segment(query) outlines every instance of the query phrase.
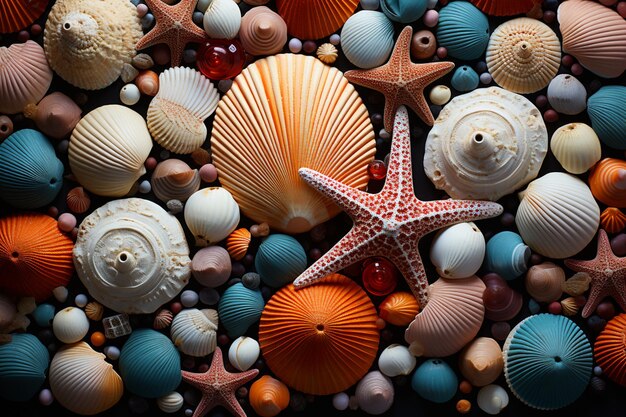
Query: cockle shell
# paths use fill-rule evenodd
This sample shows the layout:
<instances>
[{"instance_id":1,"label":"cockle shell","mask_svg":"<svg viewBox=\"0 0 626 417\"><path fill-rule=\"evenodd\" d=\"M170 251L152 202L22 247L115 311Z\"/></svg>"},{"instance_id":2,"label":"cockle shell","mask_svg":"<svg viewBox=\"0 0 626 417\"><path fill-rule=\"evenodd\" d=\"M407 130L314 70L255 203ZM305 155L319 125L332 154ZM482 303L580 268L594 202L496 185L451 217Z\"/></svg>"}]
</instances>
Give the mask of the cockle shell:
<instances>
[{"instance_id":1,"label":"cockle shell","mask_svg":"<svg viewBox=\"0 0 626 417\"><path fill-rule=\"evenodd\" d=\"M287 41L287 25L280 15L265 6L251 8L241 19L241 25L239 34L240 40L245 51L253 55L272 55L280 52Z\"/></svg>"},{"instance_id":2,"label":"cockle shell","mask_svg":"<svg viewBox=\"0 0 626 417\"><path fill-rule=\"evenodd\" d=\"M468 92L476 89L479 84L479 76L470 66L464 65L455 70L451 80L451 84L454 89L460 92Z\"/></svg>"},{"instance_id":3,"label":"cockle shell","mask_svg":"<svg viewBox=\"0 0 626 417\"><path fill-rule=\"evenodd\" d=\"M587 96L585 86L576 78L569 74L560 74L552 79L548 85L547 94L548 101L555 111L568 115L575 115L583 112L586 108L586 102Z\"/></svg>"},{"instance_id":4,"label":"cockle shell","mask_svg":"<svg viewBox=\"0 0 626 417\"><path fill-rule=\"evenodd\" d=\"M221 187L210 187L195 192L188 200L185 206L184 216L187 226L195 238L195 242L196 246L205 246L219 242L228 236L237 226L240 220L239 207L228 190Z\"/></svg>"},{"instance_id":5,"label":"cockle shell","mask_svg":"<svg viewBox=\"0 0 626 417\"><path fill-rule=\"evenodd\" d=\"M320 61L324 63L329 65L334 63L338 56L338 50L333 44L329 43L324 43L318 47L316 51L316 55Z\"/></svg>"},{"instance_id":6,"label":"cockle shell","mask_svg":"<svg viewBox=\"0 0 626 417\"><path fill-rule=\"evenodd\" d=\"M357 0L318 0L314 1L306 0L277 0L276 5L279 13L284 19L290 34L301 39L309 39L313 40L323 38L330 35L339 29L354 12L360 2ZM255 3L260 4L264 4L268 2L256 0Z\"/></svg>"},{"instance_id":7,"label":"cockle shell","mask_svg":"<svg viewBox=\"0 0 626 417\"><path fill-rule=\"evenodd\" d=\"M251 241L251 234L249 230L245 228L239 228L241 229L234 230L228 237L226 241L226 248L231 257L235 260L239 260L243 259L247 252Z\"/></svg>"},{"instance_id":8,"label":"cockle shell","mask_svg":"<svg viewBox=\"0 0 626 417\"><path fill-rule=\"evenodd\" d=\"M470 277L476 273L482 264L485 253L485 240L483 234L474 223L459 223L459 224L451 226L439 232L435 237L431 246L430 255L431 262L435 265L438 274L445 278L465 278Z\"/></svg>"},{"instance_id":9,"label":"cockle shell","mask_svg":"<svg viewBox=\"0 0 626 417\"><path fill-rule=\"evenodd\" d=\"M197 169L191 169L188 164L181 160L172 158L163 161L158 164L154 170L151 181L152 190L157 197L164 202L175 199L184 202L194 193L199 190L201 180Z\"/></svg>"},{"instance_id":10,"label":"cockle shell","mask_svg":"<svg viewBox=\"0 0 626 417\"><path fill-rule=\"evenodd\" d=\"M290 396L288 387L280 381L268 375L264 375L251 385L249 393L249 398L250 404L255 412L262 417L274 417L289 406Z\"/></svg>"},{"instance_id":11,"label":"cockle shell","mask_svg":"<svg viewBox=\"0 0 626 417\"><path fill-rule=\"evenodd\" d=\"M603 374L607 375L610 379L622 386L626 386L626 340L624 336L626 333L626 314L623 313L616 316L609 321L596 340L594 346L594 356L597 363L602 369Z\"/></svg>"},{"instance_id":12,"label":"cockle shell","mask_svg":"<svg viewBox=\"0 0 626 417\"><path fill-rule=\"evenodd\" d=\"M16 32L27 27L40 17L46 9L50 0L0 0L0 34Z\"/></svg>"},{"instance_id":13,"label":"cockle shell","mask_svg":"<svg viewBox=\"0 0 626 417\"><path fill-rule=\"evenodd\" d=\"M66 81L79 88L90 90L102 89L113 83L120 75L124 64L129 64L136 53L135 45L143 35L139 17L135 6L126 0L103 0L95 2L90 0L60 0L55 2L47 18L44 34L44 46L47 58L53 70Z\"/></svg>"},{"instance_id":14,"label":"cockle shell","mask_svg":"<svg viewBox=\"0 0 626 417\"><path fill-rule=\"evenodd\" d=\"M589 183L592 194L598 200L609 206L621 208L626 208L626 161L621 159L613 158L604 158L590 170Z\"/></svg>"},{"instance_id":15,"label":"cockle shell","mask_svg":"<svg viewBox=\"0 0 626 417\"><path fill-rule=\"evenodd\" d=\"M501 374L504 366L502 356L502 352L498 343L494 339L485 337L480 337L471 342L461 353L459 357L459 368L463 376L474 386L479 387L487 385L495 381Z\"/></svg>"},{"instance_id":16,"label":"cockle shell","mask_svg":"<svg viewBox=\"0 0 626 417\"><path fill-rule=\"evenodd\" d=\"M251 368L258 359L260 352L260 347L258 342L252 338L244 336L241 336L234 340L229 349L228 355L230 364L240 371L245 371Z\"/></svg>"},{"instance_id":17,"label":"cockle shell","mask_svg":"<svg viewBox=\"0 0 626 417\"><path fill-rule=\"evenodd\" d=\"M601 213L600 220L602 229L606 230L609 233L618 233L622 231L626 226L626 214L621 210L617 208L613 207L608 207Z\"/></svg>"},{"instance_id":18,"label":"cockle shell","mask_svg":"<svg viewBox=\"0 0 626 417\"><path fill-rule=\"evenodd\" d=\"M375 415L379 415L384 413L390 409L393 404L395 391L392 383L389 378L378 371L371 371L357 384L355 394L359 408L368 414Z\"/></svg>"},{"instance_id":19,"label":"cockle shell","mask_svg":"<svg viewBox=\"0 0 626 417\"><path fill-rule=\"evenodd\" d=\"M104 307L100 303L93 301L88 303L85 307L85 315L91 320L96 321L100 321L102 318L104 310Z\"/></svg>"},{"instance_id":20,"label":"cockle shell","mask_svg":"<svg viewBox=\"0 0 626 417\"><path fill-rule=\"evenodd\" d=\"M233 338L239 337L246 333L249 327L258 322L264 309L265 303L261 292L257 289L253 290L246 287L241 283L237 283L227 288L220 298L218 308L220 319L229 336Z\"/></svg>"},{"instance_id":21,"label":"cockle shell","mask_svg":"<svg viewBox=\"0 0 626 417\"><path fill-rule=\"evenodd\" d=\"M219 246L211 246L201 249L195 254L192 260L191 269L193 276L198 282L204 286L212 288L218 287L226 282L230 276L232 268L232 264L228 252L223 248Z\"/></svg>"},{"instance_id":22,"label":"cockle shell","mask_svg":"<svg viewBox=\"0 0 626 417\"><path fill-rule=\"evenodd\" d=\"M236 37L239 31L241 23L241 12L239 7L234 0L211 0L204 14L203 21L203 26L206 33L213 39L232 39Z\"/></svg>"},{"instance_id":23,"label":"cockle shell","mask_svg":"<svg viewBox=\"0 0 626 417\"><path fill-rule=\"evenodd\" d=\"M11 342L0 344L0 398L10 401L28 401L38 392L45 381L50 358L47 348L34 335L27 333L12 334Z\"/></svg>"},{"instance_id":24,"label":"cockle shell","mask_svg":"<svg viewBox=\"0 0 626 417\"><path fill-rule=\"evenodd\" d=\"M86 212L90 208L91 201L88 195L85 191L83 187L76 187L67 192L66 198L66 202L68 209L77 214L81 214Z\"/></svg>"},{"instance_id":25,"label":"cockle shell","mask_svg":"<svg viewBox=\"0 0 626 417\"><path fill-rule=\"evenodd\" d=\"M81 116L81 109L74 101L62 93L55 92L46 96L37 104L28 104L24 109L24 115L28 118L33 119L39 130L51 137L55 139L61 139L69 135L79 121Z\"/></svg>"},{"instance_id":26,"label":"cockle shell","mask_svg":"<svg viewBox=\"0 0 626 417\"><path fill-rule=\"evenodd\" d=\"M325 65L315 58L302 55L283 54L256 61L243 70L218 106L212 132L211 145L214 162L218 169L222 185L231 192L245 215L259 223L267 222L273 230L291 233L305 232L339 213L338 207L303 182L297 171L302 167L315 169L349 186L363 189L368 181L367 166L373 159L375 151L374 134L367 111L358 94L338 70Z\"/></svg>"},{"instance_id":27,"label":"cockle shell","mask_svg":"<svg viewBox=\"0 0 626 417\"><path fill-rule=\"evenodd\" d=\"M473 60L479 58L485 50L489 41L489 23L487 17L478 9L470 3L466 2L451 2L439 10L439 17L436 35L439 46L445 47L451 57L463 60Z\"/></svg>"},{"instance_id":28,"label":"cockle shell","mask_svg":"<svg viewBox=\"0 0 626 417\"><path fill-rule=\"evenodd\" d=\"M158 330L164 329L170 326L173 320L173 313L166 309L160 309L156 315L153 322L153 327Z\"/></svg>"},{"instance_id":29,"label":"cockle shell","mask_svg":"<svg viewBox=\"0 0 626 417\"><path fill-rule=\"evenodd\" d=\"M573 174L581 174L587 171L601 159L601 145L598 137L591 127L583 123L571 123L560 127L554 133L550 142L550 149L564 169Z\"/></svg>"},{"instance_id":30,"label":"cockle shell","mask_svg":"<svg viewBox=\"0 0 626 417\"><path fill-rule=\"evenodd\" d=\"M508 406L509 402L509 397L505 389L498 385L491 384L481 388L477 395L477 403L479 408L486 413L492 415L498 415L502 410Z\"/></svg>"},{"instance_id":31,"label":"cockle shell","mask_svg":"<svg viewBox=\"0 0 626 417\"><path fill-rule=\"evenodd\" d=\"M562 310L562 314L566 316L573 316L577 314L580 308L579 304L577 303L576 298L572 297L568 297L560 301L561 306Z\"/></svg>"},{"instance_id":32,"label":"cockle shell","mask_svg":"<svg viewBox=\"0 0 626 417\"><path fill-rule=\"evenodd\" d=\"M166 413L175 413L182 408L184 403L184 399L182 395L175 391L173 391L163 396L158 398L156 402L160 410Z\"/></svg>"},{"instance_id":33,"label":"cockle shell","mask_svg":"<svg viewBox=\"0 0 626 417\"><path fill-rule=\"evenodd\" d=\"M118 312L127 313L151 313L177 295L188 282L191 274L190 267L189 250L182 227L176 218L166 212L157 204L143 199L132 198L112 201L99 208L86 217L80 225L74 251L74 261L79 277L91 295L102 304Z\"/></svg>"},{"instance_id":34,"label":"cockle shell","mask_svg":"<svg viewBox=\"0 0 626 417\"><path fill-rule=\"evenodd\" d=\"M382 10L388 18L396 22L405 23L411 23L416 21L423 15L427 8L427 0L380 0L380 6Z\"/></svg>"},{"instance_id":35,"label":"cockle shell","mask_svg":"<svg viewBox=\"0 0 626 417\"><path fill-rule=\"evenodd\" d=\"M346 22L341 31L341 47L344 54L349 61L357 67L367 69L376 67L384 64L387 60L393 48L394 40L393 24L383 13L369 10L361 10L350 17Z\"/></svg>"},{"instance_id":36,"label":"cockle shell","mask_svg":"<svg viewBox=\"0 0 626 417\"><path fill-rule=\"evenodd\" d=\"M206 356L214 351L217 343L218 314L216 310L210 309L199 310L194 308L182 310L174 318L171 324L170 332L173 343L179 350L185 354L196 357Z\"/></svg>"},{"instance_id":37,"label":"cockle shell","mask_svg":"<svg viewBox=\"0 0 626 417\"><path fill-rule=\"evenodd\" d=\"M602 142L608 146L617 149L626 150L626 140L624 136L626 129L626 120L623 116L626 112L626 86L620 85L613 85L600 88L597 92L590 96L587 102L587 111L593 128Z\"/></svg>"},{"instance_id":38,"label":"cockle shell","mask_svg":"<svg viewBox=\"0 0 626 417\"><path fill-rule=\"evenodd\" d=\"M563 292L574 297L579 296L585 293L589 288L591 281L591 277L586 273L582 272L578 272L564 282L562 288Z\"/></svg>"},{"instance_id":39,"label":"cockle shell","mask_svg":"<svg viewBox=\"0 0 626 417\"><path fill-rule=\"evenodd\" d=\"M159 89L157 94L150 103L147 115L147 125L149 130L156 142L169 151L181 154L188 154L199 148L204 142L207 136L207 131L204 121L214 112L219 100L219 94L209 79L203 76L200 72L190 68L176 67L164 71L159 76Z\"/></svg>"},{"instance_id":40,"label":"cockle shell","mask_svg":"<svg viewBox=\"0 0 626 417\"><path fill-rule=\"evenodd\" d=\"M380 314L380 318L393 325L400 326L406 326L413 321L419 310L419 306L416 299L411 293L405 292L394 292L386 297L379 306Z\"/></svg>"},{"instance_id":41,"label":"cockle shell","mask_svg":"<svg viewBox=\"0 0 626 417\"><path fill-rule=\"evenodd\" d=\"M526 97L495 87L476 90L467 94L455 97L438 116L427 138L424 165L425 172L438 189L444 189L452 198L487 199L494 201L514 191L536 177L547 152L548 142L547 130L539 111Z\"/></svg>"},{"instance_id":42,"label":"cockle shell","mask_svg":"<svg viewBox=\"0 0 626 417\"><path fill-rule=\"evenodd\" d=\"M458 380L455 373L447 363L439 359L428 359L419 366L413 376L411 382L412 389L423 398L436 403L444 403L450 401L454 396L457 390Z\"/></svg>"},{"instance_id":43,"label":"cockle shell","mask_svg":"<svg viewBox=\"0 0 626 417\"><path fill-rule=\"evenodd\" d=\"M290 282L294 281L299 275L303 273L307 266L307 256L305 251L301 244L294 238L290 236L281 234L273 234L264 239L258 249L255 258L255 268L264 283L269 286L274 288L278 288Z\"/></svg>"},{"instance_id":44,"label":"cockle shell","mask_svg":"<svg viewBox=\"0 0 626 417\"><path fill-rule=\"evenodd\" d=\"M383 374L389 377L394 377L400 375L407 375L412 372L416 365L416 358L412 355L407 347L399 344L390 344L380 355L378 361L378 367Z\"/></svg>"},{"instance_id":45,"label":"cockle shell","mask_svg":"<svg viewBox=\"0 0 626 417\"><path fill-rule=\"evenodd\" d=\"M80 308L72 307L68 307L57 312L52 323L52 326L55 337L64 343L69 344L80 341L87 333L90 327L89 322L84 312Z\"/></svg>"},{"instance_id":46,"label":"cockle shell","mask_svg":"<svg viewBox=\"0 0 626 417\"><path fill-rule=\"evenodd\" d=\"M531 267L526 274L525 285L527 291L537 302L551 302L560 299L562 292L562 288L565 282L565 273L562 268L550 262L546 262Z\"/></svg>"}]
</instances>

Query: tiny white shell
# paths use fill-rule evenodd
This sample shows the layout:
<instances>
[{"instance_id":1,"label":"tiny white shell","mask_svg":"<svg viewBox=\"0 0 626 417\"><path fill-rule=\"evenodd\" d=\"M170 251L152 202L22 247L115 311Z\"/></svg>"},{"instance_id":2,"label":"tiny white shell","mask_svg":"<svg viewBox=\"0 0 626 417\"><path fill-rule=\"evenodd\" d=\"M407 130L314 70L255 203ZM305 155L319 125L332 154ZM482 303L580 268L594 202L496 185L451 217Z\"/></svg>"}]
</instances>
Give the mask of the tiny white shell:
<instances>
[{"instance_id":1,"label":"tiny white shell","mask_svg":"<svg viewBox=\"0 0 626 417\"><path fill-rule=\"evenodd\" d=\"M573 76L569 74L561 74L552 79L547 90L547 97L549 102L553 109L559 113L569 115L575 115L580 113L586 109L586 90L583 84Z\"/></svg>"},{"instance_id":2,"label":"tiny white shell","mask_svg":"<svg viewBox=\"0 0 626 417\"><path fill-rule=\"evenodd\" d=\"M195 192L188 200L185 206L184 216L186 224L196 239L196 246L206 246L220 241L226 238L238 225L240 218L239 207L228 190L220 187L210 187Z\"/></svg>"},{"instance_id":3,"label":"tiny white shell","mask_svg":"<svg viewBox=\"0 0 626 417\"><path fill-rule=\"evenodd\" d=\"M390 379L382 374L378 371L372 371L367 374L357 385L355 394L359 407L368 414L377 415L387 412L393 403L394 395L394 388Z\"/></svg>"},{"instance_id":4,"label":"tiny white shell","mask_svg":"<svg viewBox=\"0 0 626 417\"><path fill-rule=\"evenodd\" d=\"M211 353L215 350L217 341L216 331L218 327L218 314L216 310L210 309L197 310L196 308L183 310L176 315L171 324L171 339L180 351L190 356L199 357L205 356Z\"/></svg>"},{"instance_id":5,"label":"tiny white shell","mask_svg":"<svg viewBox=\"0 0 626 417\"><path fill-rule=\"evenodd\" d=\"M136 85L132 83L124 85L120 91L120 99L122 103L126 105L131 106L135 104L139 101L141 97L141 93Z\"/></svg>"},{"instance_id":6,"label":"tiny white shell","mask_svg":"<svg viewBox=\"0 0 626 417\"><path fill-rule=\"evenodd\" d=\"M599 161L601 157L601 146L600 141L597 135L591 127L583 123L571 123L560 127L555 131L551 139L550 145L550 149L564 169L573 174L581 174L587 171Z\"/></svg>"},{"instance_id":7,"label":"tiny white shell","mask_svg":"<svg viewBox=\"0 0 626 417\"><path fill-rule=\"evenodd\" d=\"M379 370L386 376L393 377L400 375L407 375L416 367L416 359L409 351L408 347L397 344L392 344L385 349L381 354L378 361Z\"/></svg>"},{"instance_id":8,"label":"tiny white shell","mask_svg":"<svg viewBox=\"0 0 626 417\"><path fill-rule=\"evenodd\" d=\"M244 336L240 336L232 343L229 349L228 355L230 363L237 369L243 372L249 369L255 363L259 356L260 352L259 344L255 339Z\"/></svg>"},{"instance_id":9,"label":"tiny white shell","mask_svg":"<svg viewBox=\"0 0 626 417\"><path fill-rule=\"evenodd\" d=\"M492 415L497 415L509 404L509 397L505 389L497 385L492 384L482 387L479 391L477 397L477 403L480 409L486 413Z\"/></svg>"},{"instance_id":10,"label":"tiny white shell","mask_svg":"<svg viewBox=\"0 0 626 417\"><path fill-rule=\"evenodd\" d=\"M451 92L450 88L444 85L438 85L434 87L430 92L429 97L432 103L436 105L440 105L441 106L445 104L450 100L451 96Z\"/></svg>"},{"instance_id":11,"label":"tiny white shell","mask_svg":"<svg viewBox=\"0 0 626 417\"><path fill-rule=\"evenodd\" d=\"M480 267L484 259L486 246L484 237L482 233L475 224L471 223L460 223L444 229L438 233L434 239L431 247L430 256L431 262L434 264L439 275L445 278L466 278L470 277L476 273Z\"/></svg>"},{"instance_id":12,"label":"tiny white shell","mask_svg":"<svg viewBox=\"0 0 626 417\"><path fill-rule=\"evenodd\" d=\"M232 0L211 0L205 12L203 20L203 26L206 33L213 39L231 39L237 37L241 23L241 12L239 6Z\"/></svg>"},{"instance_id":13,"label":"tiny white shell","mask_svg":"<svg viewBox=\"0 0 626 417\"><path fill-rule=\"evenodd\" d=\"M56 313L56 314L53 320L52 326L55 337L64 343L68 344L78 342L86 335L89 330L89 322L83 310L75 307L68 307Z\"/></svg>"},{"instance_id":14,"label":"tiny white shell","mask_svg":"<svg viewBox=\"0 0 626 417\"><path fill-rule=\"evenodd\" d=\"M169 413L174 413L181 409L184 402L183 396L179 392L173 391L157 399L157 405L162 412Z\"/></svg>"}]
</instances>

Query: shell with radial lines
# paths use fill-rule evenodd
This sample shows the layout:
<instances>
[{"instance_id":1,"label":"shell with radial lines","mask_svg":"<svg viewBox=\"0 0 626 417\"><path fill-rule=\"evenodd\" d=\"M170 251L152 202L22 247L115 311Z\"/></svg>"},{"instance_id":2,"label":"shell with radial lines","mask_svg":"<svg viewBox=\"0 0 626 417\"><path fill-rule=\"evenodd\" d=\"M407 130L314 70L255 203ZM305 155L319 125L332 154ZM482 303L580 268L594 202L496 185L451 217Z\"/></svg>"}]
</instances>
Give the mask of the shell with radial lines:
<instances>
[{"instance_id":1,"label":"shell with radial lines","mask_svg":"<svg viewBox=\"0 0 626 417\"><path fill-rule=\"evenodd\" d=\"M194 308L192 309L186 309L178 313L172 321L170 333L175 346L183 353L191 356L198 357L206 356L214 351L217 343L218 314L216 310L210 309L199 310Z\"/></svg>"}]
</instances>

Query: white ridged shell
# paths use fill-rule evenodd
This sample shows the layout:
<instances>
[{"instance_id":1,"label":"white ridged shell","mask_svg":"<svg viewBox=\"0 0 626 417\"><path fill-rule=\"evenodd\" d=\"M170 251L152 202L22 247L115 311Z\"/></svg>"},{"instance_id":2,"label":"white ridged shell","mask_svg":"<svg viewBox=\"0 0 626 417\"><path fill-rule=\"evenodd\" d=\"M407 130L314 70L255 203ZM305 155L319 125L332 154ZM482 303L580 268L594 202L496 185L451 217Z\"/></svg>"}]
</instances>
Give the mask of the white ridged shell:
<instances>
[{"instance_id":1,"label":"white ridged shell","mask_svg":"<svg viewBox=\"0 0 626 417\"><path fill-rule=\"evenodd\" d=\"M407 375L415 368L417 360L409 351L408 347L397 344L393 344L384 349L378 360L378 368L383 374L389 377L394 377L400 375Z\"/></svg>"},{"instance_id":2,"label":"white ridged shell","mask_svg":"<svg viewBox=\"0 0 626 417\"><path fill-rule=\"evenodd\" d=\"M475 274L479 269L484 259L486 246L484 237L482 233L474 223L459 223L459 224L451 226L439 232L435 237L432 244L430 252L430 257L431 261L435 266L439 275L445 278L468 278Z\"/></svg>"},{"instance_id":3,"label":"white ridged shell","mask_svg":"<svg viewBox=\"0 0 626 417\"><path fill-rule=\"evenodd\" d=\"M560 127L555 131L551 139L550 148L556 158L565 170L573 174L581 174L587 171L601 159L601 144L599 138L591 127L583 123L571 123Z\"/></svg>"},{"instance_id":4,"label":"white ridged shell","mask_svg":"<svg viewBox=\"0 0 626 417\"><path fill-rule=\"evenodd\" d=\"M482 387L479 391L477 397L477 403L479 408L486 413L492 415L497 415L505 408L506 408L509 402L509 397L507 391L500 386L492 384Z\"/></svg>"},{"instance_id":5,"label":"white ridged shell","mask_svg":"<svg viewBox=\"0 0 626 417\"><path fill-rule=\"evenodd\" d=\"M569 74L561 74L552 79L547 90L547 97L552 108L559 113L569 115L576 115L582 112L586 109L587 94L584 85L576 78Z\"/></svg>"},{"instance_id":6,"label":"white ridged shell","mask_svg":"<svg viewBox=\"0 0 626 417\"><path fill-rule=\"evenodd\" d=\"M186 309L178 313L173 319L170 332L172 341L177 348L185 354L196 357L206 356L214 351L217 343L218 314L216 310L210 309Z\"/></svg>"},{"instance_id":7,"label":"white ridged shell","mask_svg":"<svg viewBox=\"0 0 626 417\"><path fill-rule=\"evenodd\" d=\"M161 411L171 414L176 412L181 409L184 403L184 399L182 395L175 391L171 392L157 399L157 405Z\"/></svg>"},{"instance_id":8,"label":"white ridged shell","mask_svg":"<svg viewBox=\"0 0 626 417\"><path fill-rule=\"evenodd\" d=\"M359 407L368 414L377 415L381 414L390 409L393 403L395 391L391 380L378 371L371 371L357 384L355 394Z\"/></svg>"},{"instance_id":9,"label":"white ridged shell","mask_svg":"<svg viewBox=\"0 0 626 417\"><path fill-rule=\"evenodd\" d=\"M89 332L89 322L84 312L80 308L72 307L68 307L57 312L53 319L52 326L55 337L64 343L70 344L80 341Z\"/></svg>"},{"instance_id":10,"label":"white ridged shell","mask_svg":"<svg viewBox=\"0 0 626 417\"><path fill-rule=\"evenodd\" d=\"M212 0L209 4L204 14L203 23L204 29L211 39L231 39L237 37L241 23L241 12L239 7L234 0Z\"/></svg>"},{"instance_id":11,"label":"white ridged shell","mask_svg":"<svg viewBox=\"0 0 626 417\"><path fill-rule=\"evenodd\" d=\"M231 345L229 349L228 356L230 363L237 369L241 371L245 371L252 367L258 358L260 353L259 343L254 339L244 336L239 336Z\"/></svg>"},{"instance_id":12,"label":"white ridged shell","mask_svg":"<svg viewBox=\"0 0 626 417\"><path fill-rule=\"evenodd\" d=\"M345 23L341 32L341 48L347 59L353 64L358 67L366 69L373 68L384 64L390 55L394 45L394 34L393 23L381 12L366 10L362 10L351 16Z\"/></svg>"},{"instance_id":13,"label":"white ridged shell","mask_svg":"<svg viewBox=\"0 0 626 417\"><path fill-rule=\"evenodd\" d=\"M184 217L186 223L196 240L196 246L205 246L216 243L226 238L237 226L240 220L239 207L228 190L220 187L212 187L202 189L194 193L188 200L185 206Z\"/></svg>"}]
</instances>

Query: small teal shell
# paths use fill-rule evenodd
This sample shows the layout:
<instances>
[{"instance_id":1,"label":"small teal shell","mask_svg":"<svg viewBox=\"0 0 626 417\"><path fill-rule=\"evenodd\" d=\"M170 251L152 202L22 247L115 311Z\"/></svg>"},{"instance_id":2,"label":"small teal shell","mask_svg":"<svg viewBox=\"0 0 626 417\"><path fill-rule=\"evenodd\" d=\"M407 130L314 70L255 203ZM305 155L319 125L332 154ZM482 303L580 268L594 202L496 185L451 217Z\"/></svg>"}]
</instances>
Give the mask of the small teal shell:
<instances>
[{"instance_id":1,"label":"small teal shell","mask_svg":"<svg viewBox=\"0 0 626 417\"><path fill-rule=\"evenodd\" d=\"M405 23L412 23L419 19L426 11L428 0L380 0L380 6L384 14L390 19L396 22Z\"/></svg>"},{"instance_id":2,"label":"small teal shell","mask_svg":"<svg viewBox=\"0 0 626 417\"><path fill-rule=\"evenodd\" d=\"M587 111L591 120L592 127L601 141L609 147L621 150L626 150L626 109L626 86L620 86L614 85L600 88L596 93L589 97L587 104Z\"/></svg>"},{"instance_id":3,"label":"small teal shell","mask_svg":"<svg viewBox=\"0 0 626 417\"><path fill-rule=\"evenodd\" d=\"M447 47L448 55L452 57L463 60L473 60L478 58L485 52L489 39L489 25L487 17L478 9L469 2L461 1L453 1L440 10L438 27L436 36L439 46Z\"/></svg>"},{"instance_id":4,"label":"small teal shell","mask_svg":"<svg viewBox=\"0 0 626 417\"><path fill-rule=\"evenodd\" d=\"M517 325L510 333L504 345L503 352L505 377L512 392L523 402L532 407L545 410L551 410L564 407L573 402L585 391L591 377L593 363L591 345L584 333L572 320L560 315L540 314L529 317Z\"/></svg>"},{"instance_id":5,"label":"small teal shell","mask_svg":"<svg viewBox=\"0 0 626 417\"><path fill-rule=\"evenodd\" d=\"M429 359L422 363L417 369L413 375L411 385L413 389L423 398L436 403L444 403L452 399L456 392L458 384L458 379L454 372L448 364L440 359Z\"/></svg>"},{"instance_id":6,"label":"small teal shell","mask_svg":"<svg viewBox=\"0 0 626 417\"><path fill-rule=\"evenodd\" d=\"M6 400L15 401L27 401L37 394L45 381L50 359L48 351L38 338L30 334L13 334L11 342L0 345L0 397Z\"/></svg>"},{"instance_id":7,"label":"small teal shell","mask_svg":"<svg viewBox=\"0 0 626 417\"><path fill-rule=\"evenodd\" d=\"M144 398L158 398L176 389L181 381L181 362L179 352L168 337L152 329L139 329L134 331L122 347L119 362L120 374L126 388L131 392Z\"/></svg>"},{"instance_id":8,"label":"small teal shell","mask_svg":"<svg viewBox=\"0 0 626 417\"><path fill-rule=\"evenodd\" d=\"M465 65L458 68L453 75L451 82L452 87L456 90L460 92L467 92L475 90L479 84L479 77L477 73L470 67Z\"/></svg>"},{"instance_id":9,"label":"small teal shell","mask_svg":"<svg viewBox=\"0 0 626 417\"><path fill-rule=\"evenodd\" d=\"M37 306L32 314L37 324L41 327L50 327L55 314L55 307L50 304L45 303Z\"/></svg>"},{"instance_id":10,"label":"small teal shell","mask_svg":"<svg viewBox=\"0 0 626 417\"><path fill-rule=\"evenodd\" d=\"M273 234L264 240L260 245L255 258L255 267L265 284L272 287L277 288L291 282L301 274L307 268L307 257L304 249L300 243L294 238L290 236L282 234Z\"/></svg>"},{"instance_id":11,"label":"small teal shell","mask_svg":"<svg viewBox=\"0 0 626 417\"><path fill-rule=\"evenodd\" d=\"M344 25L341 32L341 47L344 54L349 61L356 66L362 68L367 69L383 65L387 60L394 46L394 30L393 23L381 12L366 10L362 10L351 16Z\"/></svg>"},{"instance_id":12,"label":"small teal shell","mask_svg":"<svg viewBox=\"0 0 626 417\"><path fill-rule=\"evenodd\" d=\"M487 242L485 260L486 258L486 266L489 271L497 273L503 278L507 280L512 280L522 275L528 268L528 262L531 255L531 251L529 247L523 243L521 236L516 233L508 231L503 231L495 235Z\"/></svg>"},{"instance_id":13,"label":"small teal shell","mask_svg":"<svg viewBox=\"0 0 626 417\"><path fill-rule=\"evenodd\" d=\"M224 293L219 301L218 310L220 320L227 331L229 337L234 338L244 335L250 326L259 321L264 307L264 301L260 291L248 289L240 283L236 283L228 288Z\"/></svg>"},{"instance_id":14,"label":"small teal shell","mask_svg":"<svg viewBox=\"0 0 626 417\"><path fill-rule=\"evenodd\" d=\"M63 163L56 157L54 148L42 133L31 129L24 129L14 133L5 140L0 146L0 195L7 203L18 208L27 209L32 209L44 206L52 202L61 189L63 178Z\"/></svg>"}]
</instances>

